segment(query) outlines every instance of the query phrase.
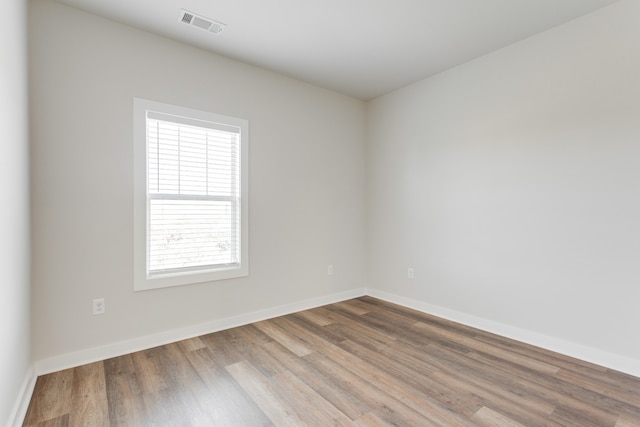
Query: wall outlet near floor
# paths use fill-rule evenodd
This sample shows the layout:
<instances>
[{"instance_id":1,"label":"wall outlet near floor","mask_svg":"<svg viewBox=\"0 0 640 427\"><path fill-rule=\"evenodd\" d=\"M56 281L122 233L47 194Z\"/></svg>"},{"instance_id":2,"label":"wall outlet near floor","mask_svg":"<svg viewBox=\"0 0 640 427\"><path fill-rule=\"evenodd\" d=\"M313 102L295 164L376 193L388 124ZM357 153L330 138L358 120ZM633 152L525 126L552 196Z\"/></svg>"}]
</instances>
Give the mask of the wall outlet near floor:
<instances>
[{"instance_id":1,"label":"wall outlet near floor","mask_svg":"<svg viewBox=\"0 0 640 427\"><path fill-rule=\"evenodd\" d=\"M412 268L408 268L407 272L407 276L409 279L413 279L414 277L414 269Z\"/></svg>"},{"instance_id":2,"label":"wall outlet near floor","mask_svg":"<svg viewBox=\"0 0 640 427\"><path fill-rule=\"evenodd\" d=\"M328 264L328 275L331 276L334 274L334 267L331 263L329 266Z\"/></svg>"},{"instance_id":3,"label":"wall outlet near floor","mask_svg":"<svg viewBox=\"0 0 640 427\"><path fill-rule=\"evenodd\" d=\"M105 313L105 300L104 298L100 298L98 299L94 299L93 302L93 315L100 315Z\"/></svg>"}]
</instances>

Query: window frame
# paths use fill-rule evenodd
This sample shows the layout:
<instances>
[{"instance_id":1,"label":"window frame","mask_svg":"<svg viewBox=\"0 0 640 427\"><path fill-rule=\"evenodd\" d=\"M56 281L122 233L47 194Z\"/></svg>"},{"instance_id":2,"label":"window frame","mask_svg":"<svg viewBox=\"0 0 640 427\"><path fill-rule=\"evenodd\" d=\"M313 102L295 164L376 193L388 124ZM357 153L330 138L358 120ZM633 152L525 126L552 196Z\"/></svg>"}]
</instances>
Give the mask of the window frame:
<instances>
[{"instance_id":1,"label":"window frame","mask_svg":"<svg viewBox=\"0 0 640 427\"><path fill-rule=\"evenodd\" d=\"M133 118L134 202L134 291L139 291L222 280L249 276L248 198L248 149L249 143L248 128L249 124L247 120L134 97L133 108ZM147 112L155 112L165 115L231 126L240 128L240 220L240 258L237 266L194 268L173 272L149 274L148 239L148 203L151 197L148 190L147 173L148 164L147 141Z\"/></svg>"}]
</instances>

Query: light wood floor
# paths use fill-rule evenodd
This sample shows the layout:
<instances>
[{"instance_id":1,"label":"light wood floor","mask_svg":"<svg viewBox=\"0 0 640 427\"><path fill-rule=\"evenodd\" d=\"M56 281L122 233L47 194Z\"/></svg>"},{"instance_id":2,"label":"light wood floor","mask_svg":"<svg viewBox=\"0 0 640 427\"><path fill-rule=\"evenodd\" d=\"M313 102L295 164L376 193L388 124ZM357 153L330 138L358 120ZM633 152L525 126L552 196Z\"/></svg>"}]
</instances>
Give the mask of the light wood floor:
<instances>
[{"instance_id":1,"label":"light wood floor","mask_svg":"<svg viewBox=\"0 0 640 427\"><path fill-rule=\"evenodd\" d=\"M388 426L610 426L623 427L640 426L640 379L371 298L363 297L86 365L39 377L26 418L26 426L267 426Z\"/></svg>"}]
</instances>

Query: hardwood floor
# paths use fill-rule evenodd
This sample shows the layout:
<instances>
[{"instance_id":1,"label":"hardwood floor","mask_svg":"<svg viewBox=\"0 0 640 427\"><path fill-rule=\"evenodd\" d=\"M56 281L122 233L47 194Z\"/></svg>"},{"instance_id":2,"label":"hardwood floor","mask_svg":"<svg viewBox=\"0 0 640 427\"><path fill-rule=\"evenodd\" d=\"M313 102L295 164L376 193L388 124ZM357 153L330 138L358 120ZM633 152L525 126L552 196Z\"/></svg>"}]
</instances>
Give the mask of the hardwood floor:
<instances>
[{"instance_id":1,"label":"hardwood floor","mask_svg":"<svg viewBox=\"0 0 640 427\"><path fill-rule=\"evenodd\" d=\"M640 426L640 379L369 297L364 297L207 335L39 377L24 426L331 426L608 426L623 427Z\"/></svg>"}]
</instances>

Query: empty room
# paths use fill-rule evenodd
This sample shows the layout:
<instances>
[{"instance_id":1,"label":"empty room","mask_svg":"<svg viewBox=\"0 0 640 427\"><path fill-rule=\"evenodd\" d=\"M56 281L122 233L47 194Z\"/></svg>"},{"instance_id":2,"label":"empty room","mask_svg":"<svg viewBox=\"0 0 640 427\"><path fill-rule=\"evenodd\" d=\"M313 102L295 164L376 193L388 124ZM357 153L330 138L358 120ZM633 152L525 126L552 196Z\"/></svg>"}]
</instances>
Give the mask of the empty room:
<instances>
[{"instance_id":1,"label":"empty room","mask_svg":"<svg viewBox=\"0 0 640 427\"><path fill-rule=\"evenodd\" d=\"M640 0L350 0L321 2L257 1L6 0L0 24L1 182L3 198L0 267L5 275L0 301L0 426L328 426L640 426Z\"/></svg>"}]
</instances>

